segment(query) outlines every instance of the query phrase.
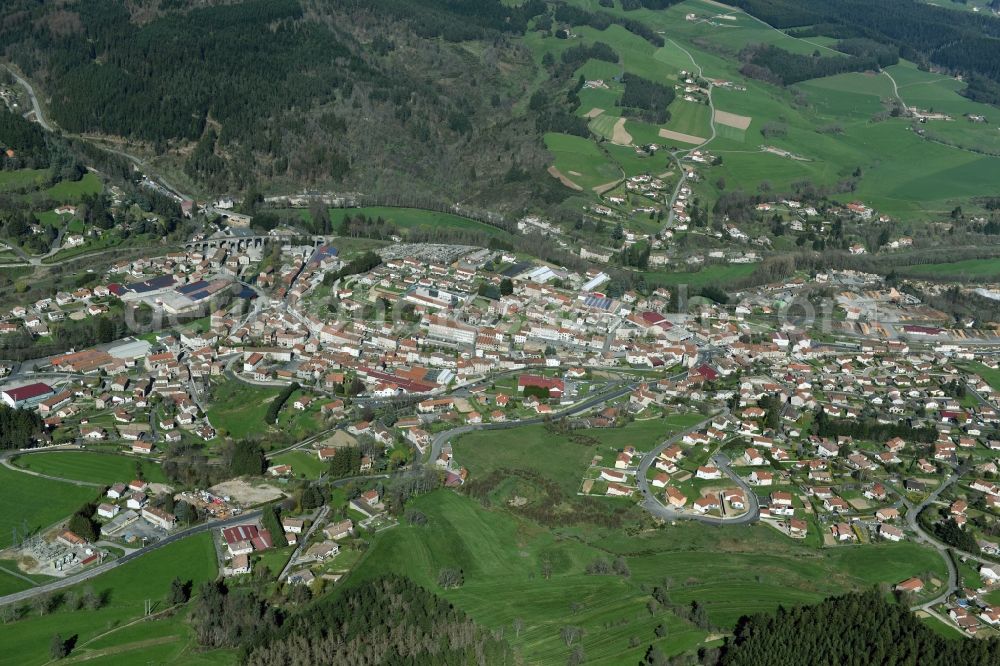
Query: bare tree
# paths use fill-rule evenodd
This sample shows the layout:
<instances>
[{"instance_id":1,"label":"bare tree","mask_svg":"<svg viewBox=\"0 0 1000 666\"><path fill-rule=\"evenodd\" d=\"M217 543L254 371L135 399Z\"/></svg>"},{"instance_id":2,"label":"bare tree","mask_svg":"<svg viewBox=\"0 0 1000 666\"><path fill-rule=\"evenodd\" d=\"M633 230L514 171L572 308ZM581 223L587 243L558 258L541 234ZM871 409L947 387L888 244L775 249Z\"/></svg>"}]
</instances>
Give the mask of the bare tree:
<instances>
[{"instance_id":1,"label":"bare tree","mask_svg":"<svg viewBox=\"0 0 1000 666\"><path fill-rule=\"evenodd\" d=\"M515 636L519 638L519 634L524 628L524 623L523 618L517 617L512 620L512 627L515 632Z\"/></svg>"},{"instance_id":2,"label":"bare tree","mask_svg":"<svg viewBox=\"0 0 1000 666\"><path fill-rule=\"evenodd\" d=\"M568 625L561 628L560 635L567 647L571 645L582 637L583 632L581 628L577 626Z\"/></svg>"}]
</instances>

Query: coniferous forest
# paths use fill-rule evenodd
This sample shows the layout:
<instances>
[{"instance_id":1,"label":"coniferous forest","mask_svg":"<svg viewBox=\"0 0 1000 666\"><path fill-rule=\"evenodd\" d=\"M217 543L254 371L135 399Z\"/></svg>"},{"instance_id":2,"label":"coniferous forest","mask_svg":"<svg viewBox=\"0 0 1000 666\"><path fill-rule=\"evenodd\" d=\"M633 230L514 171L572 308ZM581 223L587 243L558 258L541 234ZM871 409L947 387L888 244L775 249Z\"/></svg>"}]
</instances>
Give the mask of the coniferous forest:
<instances>
[{"instance_id":1,"label":"coniferous forest","mask_svg":"<svg viewBox=\"0 0 1000 666\"><path fill-rule=\"evenodd\" d=\"M123 136L142 143L145 150L159 155L175 150L189 179L213 191L240 190L262 181L302 184L333 183L391 196L430 191L454 199L476 187L533 191L541 186L529 178L512 183L507 174L542 170L547 159L532 118L507 112L522 99L536 68L529 50L511 39L525 31L529 18L547 8L540 0L514 4L493 0L314 0L249 0L237 3L205 3L198 0L83 0L65 5L24 0L7 0L0 30L0 54L14 63L45 92L53 119L65 132ZM476 54L459 45L461 39L480 42Z\"/></svg>"},{"instance_id":2,"label":"coniferous forest","mask_svg":"<svg viewBox=\"0 0 1000 666\"><path fill-rule=\"evenodd\" d=\"M309 589L300 586L296 600L302 608L289 616L264 602L249 590L228 588L221 582L206 583L201 590L194 610L199 642L204 646L240 648L245 658L241 662L253 666L269 666L275 664L491 664L515 663L509 645L480 627L454 606L404 577L388 576L363 583L309 604Z\"/></svg>"},{"instance_id":3,"label":"coniferous forest","mask_svg":"<svg viewBox=\"0 0 1000 666\"><path fill-rule=\"evenodd\" d=\"M905 606L892 602L877 590L831 598L815 605L779 610L775 615L759 614L743 618L735 630L735 636L724 650L719 663L723 666L798 666L806 664L835 664L843 666L881 664L913 664L921 666L990 666L1000 663L1000 639L949 640L926 626Z\"/></svg>"}]
</instances>

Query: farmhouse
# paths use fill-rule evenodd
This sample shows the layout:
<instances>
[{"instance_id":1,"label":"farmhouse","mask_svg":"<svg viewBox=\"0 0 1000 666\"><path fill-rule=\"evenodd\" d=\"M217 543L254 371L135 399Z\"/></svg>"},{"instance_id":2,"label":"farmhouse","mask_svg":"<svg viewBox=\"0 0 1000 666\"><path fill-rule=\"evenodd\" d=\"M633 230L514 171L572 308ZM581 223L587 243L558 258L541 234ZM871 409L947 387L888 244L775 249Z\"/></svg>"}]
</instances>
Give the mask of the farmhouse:
<instances>
[{"instance_id":1,"label":"farmhouse","mask_svg":"<svg viewBox=\"0 0 1000 666\"><path fill-rule=\"evenodd\" d=\"M924 589L924 583L919 577L913 577L899 583L895 586L895 590L906 593L918 594Z\"/></svg>"}]
</instances>

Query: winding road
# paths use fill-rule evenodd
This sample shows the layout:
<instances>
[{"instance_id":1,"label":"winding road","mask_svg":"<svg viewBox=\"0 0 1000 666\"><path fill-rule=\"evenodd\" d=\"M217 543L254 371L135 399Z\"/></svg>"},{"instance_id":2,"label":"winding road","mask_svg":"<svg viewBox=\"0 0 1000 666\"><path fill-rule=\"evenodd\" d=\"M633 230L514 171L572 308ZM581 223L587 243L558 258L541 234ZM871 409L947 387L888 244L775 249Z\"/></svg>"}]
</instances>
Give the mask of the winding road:
<instances>
[{"instance_id":1,"label":"winding road","mask_svg":"<svg viewBox=\"0 0 1000 666\"><path fill-rule=\"evenodd\" d=\"M432 464L438 459L443 448L453 437L481 430L502 430L543 423L548 419L555 419L576 414L628 394L635 390L637 384L625 384L612 390L594 395L581 402L553 414L507 422L474 424L468 424L439 433L433 438L428 461Z\"/></svg>"},{"instance_id":2,"label":"winding road","mask_svg":"<svg viewBox=\"0 0 1000 666\"><path fill-rule=\"evenodd\" d=\"M5 64L4 67L13 77L27 92L32 105L32 110L38 123L47 131L54 132L53 126L46 121L34 90L30 83L26 80L12 67Z\"/></svg>"},{"instance_id":3,"label":"winding road","mask_svg":"<svg viewBox=\"0 0 1000 666\"><path fill-rule=\"evenodd\" d=\"M694 150L705 146L716 138L717 134L714 101L712 96L713 84L709 81L708 88L708 99L710 111L710 120L711 136L699 144L688 149L669 152L672 160L676 163L679 173L677 182L668 205L668 216L666 222L668 226L672 225L674 218L674 207L685 179L684 172L681 160ZM698 64L689 51L670 38L668 41L690 58L692 64L698 71L698 78L704 78L702 67Z\"/></svg>"},{"instance_id":4,"label":"winding road","mask_svg":"<svg viewBox=\"0 0 1000 666\"><path fill-rule=\"evenodd\" d=\"M730 466L730 460L723 454L717 452L711 459L721 471L743 490L747 499L747 510L738 516L730 517L719 517L695 514L688 511L681 512L668 507L658 500L654 491L650 489L647 475L661 451L681 441L688 433L701 429L719 415L716 414L681 432L675 434L645 454L640 462L636 475L637 486L644 497L639 505L655 516L665 521L682 520L691 520L707 524L744 525L756 522L759 518L759 507L756 495L753 490Z\"/></svg>"},{"instance_id":5,"label":"winding road","mask_svg":"<svg viewBox=\"0 0 1000 666\"><path fill-rule=\"evenodd\" d=\"M915 505L907 499L905 493L896 488L893 489L902 499L903 505L907 508L906 519L909 527L917 536L919 540L937 550L945 562L948 572L948 584L941 594L935 598L914 606L910 610L921 610L930 611L933 607L946 601L948 597L959 589L958 571L949 552L951 548L937 540L923 529L919 522L919 514L926 508L936 501L942 492L958 480L966 470L960 468L953 471L951 475L922 501L919 505Z\"/></svg>"}]
</instances>

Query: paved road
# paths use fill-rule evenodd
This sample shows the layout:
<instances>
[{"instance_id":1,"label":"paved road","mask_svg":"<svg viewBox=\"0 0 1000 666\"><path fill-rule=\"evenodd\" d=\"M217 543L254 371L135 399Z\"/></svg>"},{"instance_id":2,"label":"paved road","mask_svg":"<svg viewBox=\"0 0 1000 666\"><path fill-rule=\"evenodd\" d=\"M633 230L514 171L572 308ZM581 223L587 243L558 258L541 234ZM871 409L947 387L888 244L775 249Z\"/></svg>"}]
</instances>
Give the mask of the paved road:
<instances>
[{"instance_id":1,"label":"paved road","mask_svg":"<svg viewBox=\"0 0 1000 666\"><path fill-rule=\"evenodd\" d=\"M440 455L443 446L451 439L456 436L479 430L502 430L529 425L544 423L547 419L554 419L578 413L630 393L636 388L636 384L627 384L613 390L595 395L563 411L555 412L551 415L534 417L515 421L496 423L470 424L465 425L439 433L433 438L429 460L432 465Z\"/></svg>"},{"instance_id":2,"label":"paved road","mask_svg":"<svg viewBox=\"0 0 1000 666\"><path fill-rule=\"evenodd\" d=\"M655 516L666 521L681 520L691 520L707 524L724 525L745 525L759 520L759 506L753 489L737 474L731 469L729 459L720 453L713 456L712 460L719 469L744 491L747 501L747 511L735 517L717 517L678 511L664 505L650 488L647 476L648 471L662 450L678 442L687 434L702 428L719 415L714 415L699 423L670 437L643 456L636 474L637 485L644 498L639 505Z\"/></svg>"},{"instance_id":3,"label":"paved road","mask_svg":"<svg viewBox=\"0 0 1000 666\"><path fill-rule=\"evenodd\" d=\"M9 469L16 472L26 474L40 478L62 482L82 487L99 488L105 488L108 484L104 484L75 480L69 479L62 477L58 477L40 473L32 470L16 466L11 463L8 457L4 457L0 459L0 464Z\"/></svg>"},{"instance_id":4,"label":"paved road","mask_svg":"<svg viewBox=\"0 0 1000 666\"><path fill-rule=\"evenodd\" d=\"M950 595L957 591L959 586L957 569L949 553L950 547L940 542L924 530L918 519L919 514L932 503L936 502L941 493L960 478L965 470L960 468L956 470L918 505L913 505L899 489L894 489L901 498L907 509L906 519L909 527L917 536L919 540L934 548L942 557L945 562L948 573L948 581L947 586L940 595L931 600L915 606L911 610L929 610L934 606L946 601Z\"/></svg>"},{"instance_id":5,"label":"paved road","mask_svg":"<svg viewBox=\"0 0 1000 666\"><path fill-rule=\"evenodd\" d=\"M668 204L667 226L671 226L674 219L674 206L677 200L681 188L685 180L683 167L680 160L696 149L702 148L716 138L717 134L716 124L714 116L715 110L712 94L713 84L709 83L708 88L708 98L710 110L710 118L711 136L698 145L688 149L670 152L670 156L679 169L678 180ZM702 68L695 60L690 52L671 39L667 40L688 56L692 64L698 71L699 78L704 78Z\"/></svg>"},{"instance_id":6,"label":"paved road","mask_svg":"<svg viewBox=\"0 0 1000 666\"><path fill-rule=\"evenodd\" d=\"M324 505L321 509L305 534L299 536L296 547L294 551L279 574L278 581L284 580L292 566L296 563L297 559L305 548L309 540L318 527L326 517L330 509L329 505Z\"/></svg>"},{"instance_id":7,"label":"paved road","mask_svg":"<svg viewBox=\"0 0 1000 666\"><path fill-rule=\"evenodd\" d=\"M21 86L25 88L29 96L34 114L37 121L45 130L50 132L54 131L53 126L48 123L44 117L41 107L38 101L34 90L30 83L19 75L11 66L3 65L7 70Z\"/></svg>"},{"instance_id":8,"label":"paved road","mask_svg":"<svg viewBox=\"0 0 1000 666\"><path fill-rule=\"evenodd\" d=\"M263 511L251 511L223 521L214 521L201 524L172 534L161 540L129 553L119 558L96 566L77 574L30 589L0 597L0 605L22 602L32 598L66 588L91 579L121 566L148 553L166 546L196 534L247 522L260 517Z\"/></svg>"}]
</instances>

